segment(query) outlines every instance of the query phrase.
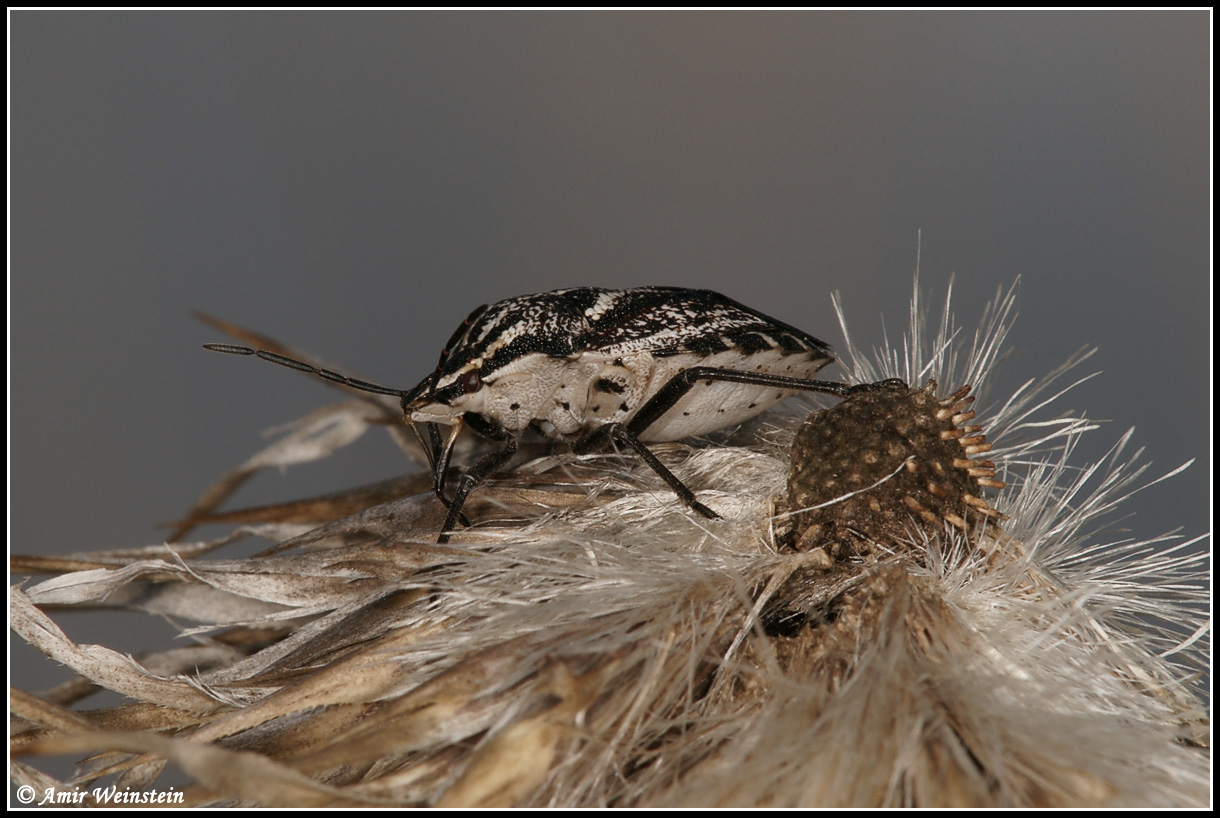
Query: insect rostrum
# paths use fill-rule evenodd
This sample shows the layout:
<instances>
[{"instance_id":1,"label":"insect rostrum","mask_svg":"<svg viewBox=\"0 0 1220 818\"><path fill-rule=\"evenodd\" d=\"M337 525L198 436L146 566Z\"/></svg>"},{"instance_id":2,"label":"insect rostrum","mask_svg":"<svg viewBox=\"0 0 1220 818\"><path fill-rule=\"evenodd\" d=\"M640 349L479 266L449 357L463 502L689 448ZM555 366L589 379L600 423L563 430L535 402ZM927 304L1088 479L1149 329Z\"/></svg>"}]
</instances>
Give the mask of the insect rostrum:
<instances>
[{"instance_id":1,"label":"insect rostrum","mask_svg":"<svg viewBox=\"0 0 1220 818\"><path fill-rule=\"evenodd\" d=\"M833 360L828 345L809 334L712 291L664 287L618 290L584 287L516 297L476 309L452 334L434 371L409 391L394 389L345 377L274 353L239 346L208 344L208 350L258 357L364 391L399 396L407 423L424 425L429 433L424 446L433 472L435 493L449 510L438 540L446 543L470 491L513 456L520 436L531 426L548 437L569 442L579 454L612 440L635 450L690 508L709 518L717 517L643 445L705 434L747 420L800 390L843 396L858 388L811 378ZM462 428L466 426L503 444L471 465L460 477L452 497L446 497L446 477L453 446ZM443 438L439 426L451 427Z\"/></svg>"}]
</instances>

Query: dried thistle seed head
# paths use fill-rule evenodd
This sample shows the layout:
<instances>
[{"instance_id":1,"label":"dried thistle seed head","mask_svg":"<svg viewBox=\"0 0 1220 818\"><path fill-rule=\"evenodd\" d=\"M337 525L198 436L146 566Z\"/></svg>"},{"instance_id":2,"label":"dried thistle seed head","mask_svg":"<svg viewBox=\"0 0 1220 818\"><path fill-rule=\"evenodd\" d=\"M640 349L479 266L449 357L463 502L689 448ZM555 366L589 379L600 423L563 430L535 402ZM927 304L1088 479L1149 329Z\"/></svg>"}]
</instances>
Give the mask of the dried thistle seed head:
<instances>
[{"instance_id":1,"label":"dried thistle seed head","mask_svg":"<svg viewBox=\"0 0 1220 818\"><path fill-rule=\"evenodd\" d=\"M990 450L979 425L960 426L975 415L966 409L974 399L966 385L945 398L935 396L936 382L931 380L920 390L894 384L852 394L839 405L810 415L794 439L788 485L788 506L795 522L789 540L798 551L823 547L834 560L872 555L880 543L888 551L907 543L921 530L932 536L943 531L946 521L967 532L985 519L996 520L1001 516L980 496L982 487L1001 488L1005 484L995 479L995 463L969 457Z\"/></svg>"}]
</instances>

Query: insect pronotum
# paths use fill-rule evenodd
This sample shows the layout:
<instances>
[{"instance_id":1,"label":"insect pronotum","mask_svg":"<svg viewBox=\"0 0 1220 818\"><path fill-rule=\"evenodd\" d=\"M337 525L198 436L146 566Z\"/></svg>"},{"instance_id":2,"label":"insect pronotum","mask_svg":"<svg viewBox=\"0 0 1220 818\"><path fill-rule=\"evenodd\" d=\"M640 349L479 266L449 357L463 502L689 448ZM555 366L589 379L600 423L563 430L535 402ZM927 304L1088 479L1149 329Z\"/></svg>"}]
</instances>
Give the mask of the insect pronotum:
<instances>
[{"instance_id":1,"label":"insect pronotum","mask_svg":"<svg viewBox=\"0 0 1220 818\"><path fill-rule=\"evenodd\" d=\"M618 290L584 287L520 296L478 308L458 327L442 351L436 368L414 387L403 391L351 378L269 351L224 344L206 344L207 350L257 357L363 391L400 397L406 423L424 423L429 436L424 446L433 475L434 492L448 510L438 541L447 542L471 490L511 459L524 432L532 426L547 437L569 442L578 454L613 441L634 450L691 509L708 518L718 517L651 452L644 443L673 441L718 430L747 420L799 391L819 392L842 397L876 385L851 386L811 378L833 360L827 344L802 331L712 291L664 287ZM451 498L445 494L453 445L464 425L504 444L477 460L460 475ZM451 427L443 439L438 426Z\"/></svg>"}]
</instances>

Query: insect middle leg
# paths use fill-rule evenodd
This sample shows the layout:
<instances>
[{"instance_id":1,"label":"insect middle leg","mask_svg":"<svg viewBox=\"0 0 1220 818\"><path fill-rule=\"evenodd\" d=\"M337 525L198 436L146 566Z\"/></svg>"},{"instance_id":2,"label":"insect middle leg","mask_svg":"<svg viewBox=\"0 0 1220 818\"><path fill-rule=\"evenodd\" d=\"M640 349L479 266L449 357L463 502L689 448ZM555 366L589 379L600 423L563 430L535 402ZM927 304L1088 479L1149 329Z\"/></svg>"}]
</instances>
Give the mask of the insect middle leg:
<instances>
[{"instance_id":1,"label":"insect middle leg","mask_svg":"<svg viewBox=\"0 0 1220 818\"><path fill-rule=\"evenodd\" d=\"M630 447L665 481L684 503L707 518L716 519L720 516L706 506L696 500L694 493L673 474L645 445L637 436L621 423L611 423L598 427L575 443L572 448L575 453L583 454L599 446L608 438Z\"/></svg>"}]
</instances>

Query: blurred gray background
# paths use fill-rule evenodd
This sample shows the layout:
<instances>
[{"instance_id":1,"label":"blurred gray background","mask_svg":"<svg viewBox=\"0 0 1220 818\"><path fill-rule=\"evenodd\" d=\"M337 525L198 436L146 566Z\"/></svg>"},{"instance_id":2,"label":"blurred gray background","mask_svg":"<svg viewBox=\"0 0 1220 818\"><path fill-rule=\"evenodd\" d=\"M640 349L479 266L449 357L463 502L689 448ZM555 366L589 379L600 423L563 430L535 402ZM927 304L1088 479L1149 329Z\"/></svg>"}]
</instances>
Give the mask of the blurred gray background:
<instances>
[{"instance_id":1,"label":"blurred gray background","mask_svg":"<svg viewBox=\"0 0 1220 818\"><path fill-rule=\"evenodd\" d=\"M1208 13L15 13L11 15L10 550L45 554L154 544L212 481L264 445L260 432L338 398L320 383L262 363L205 353L201 343L227 340L188 316L196 308L252 328L387 385L410 387L430 369L450 332L475 305L513 295L575 285L711 287L840 345L829 293L841 290L857 340L867 347L905 326L920 230L922 279L938 303L953 275L959 324L974 328L983 302L1021 276L1020 318L1010 340L1017 352L995 384L1009 389L1047 372L1084 344L1101 348L1083 370L1105 372L1059 404L1112 422L1083 445L1077 463L1098 457L1131 425L1157 475L1197 457L1187 475L1149 489L1126 507L1131 536L1208 530L1210 497L1209 24ZM383 434L371 434L336 459L254 479L236 499L242 506L337 489L401 474L405 459ZM67 618L70 634L134 651L148 617ZM36 687L55 667L28 649L13 653L15 681Z\"/></svg>"}]
</instances>

